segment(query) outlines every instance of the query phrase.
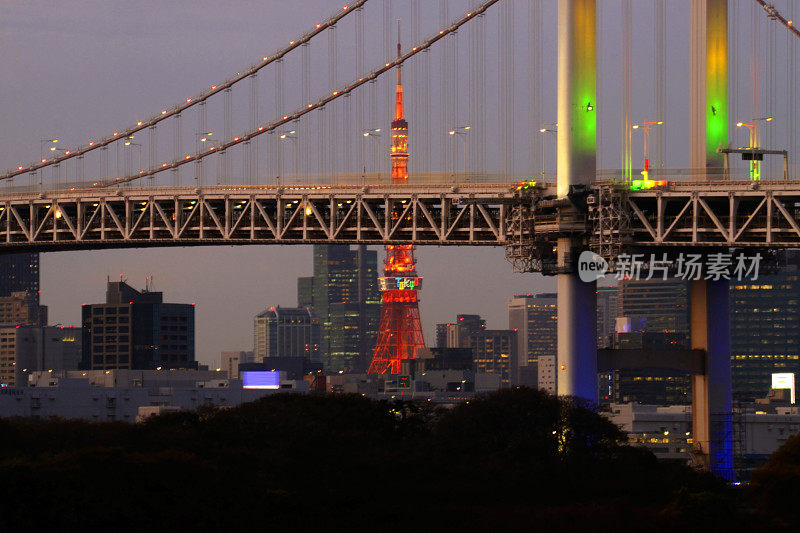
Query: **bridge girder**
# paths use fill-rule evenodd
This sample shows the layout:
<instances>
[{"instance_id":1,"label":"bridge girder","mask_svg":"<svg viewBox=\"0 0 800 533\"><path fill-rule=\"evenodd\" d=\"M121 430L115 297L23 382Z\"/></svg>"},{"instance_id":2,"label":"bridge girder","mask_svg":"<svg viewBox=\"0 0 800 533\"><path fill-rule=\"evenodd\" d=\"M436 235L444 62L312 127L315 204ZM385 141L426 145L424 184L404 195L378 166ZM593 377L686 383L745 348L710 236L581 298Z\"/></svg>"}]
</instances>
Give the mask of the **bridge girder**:
<instances>
[{"instance_id":1,"label":"bridge girder","mask_svg":"<svg viewBox=\"0 0 800 533\"><path fill-rule=\"evenodd\" d=\"M423 188L310 186L296 188L232 186L196 188L121 189L116 191L82 190L10 195L0 199L0 248L8 252L33 249L47 251L71 249L228 244L299 244L332 243L386 244L401 243L449 245L501 246L506 243L512 193L509 185L492 184L475 186L427 186Z\"/></svg>"}]
</instances>

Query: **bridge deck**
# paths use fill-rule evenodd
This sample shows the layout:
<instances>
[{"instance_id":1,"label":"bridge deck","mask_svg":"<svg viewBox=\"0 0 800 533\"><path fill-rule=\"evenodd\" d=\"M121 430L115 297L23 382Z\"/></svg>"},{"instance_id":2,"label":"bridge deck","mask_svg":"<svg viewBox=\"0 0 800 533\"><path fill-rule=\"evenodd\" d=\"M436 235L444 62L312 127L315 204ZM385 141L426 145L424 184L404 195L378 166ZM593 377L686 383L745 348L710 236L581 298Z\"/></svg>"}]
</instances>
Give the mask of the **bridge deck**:
<instances>
[{"instance_id":1,"label":"bridge deck","mask_svg":"<svg viewBox=\"0 0 800 533\"><path fill-rule=\"evenodd\" d=\"M236 186L87 189L8 194L0 197L0 243L7 252L25 249L50 250L63 249L227 244L398 243L496 246L505 244L508 213L514 195L511 184L428 184L407 186L360 186L322 185L294 186Z\"/></svg>"}]
</instances>

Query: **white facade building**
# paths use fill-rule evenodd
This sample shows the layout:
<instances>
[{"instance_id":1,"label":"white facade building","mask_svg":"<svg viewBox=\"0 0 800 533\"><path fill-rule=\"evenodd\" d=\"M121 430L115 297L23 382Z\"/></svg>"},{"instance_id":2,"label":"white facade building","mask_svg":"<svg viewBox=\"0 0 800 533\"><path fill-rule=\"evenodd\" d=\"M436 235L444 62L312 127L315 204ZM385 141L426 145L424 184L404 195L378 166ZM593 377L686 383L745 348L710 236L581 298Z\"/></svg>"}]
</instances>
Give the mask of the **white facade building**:
<instances>
[{"instance_id":1,"label":"white facade building","mask_svg":"<svg viewBox=\"0 0 800 533\"><path fill-rule=\"evenodd\" d=\"M141 407L159 407L190 410L206 405L230 407L255 400L266 395L284 392L308 392L309 388L307 382L281 379L279 389L244 389L240 380L228 380L224 372L182 370L178 371L152 371L111 370L99 371L37 372L29 377L29 386L20 388L0 388L0 417L51 417L76 418L94 421L119 421L136 422Z\"/></svg>"}]
</instances>

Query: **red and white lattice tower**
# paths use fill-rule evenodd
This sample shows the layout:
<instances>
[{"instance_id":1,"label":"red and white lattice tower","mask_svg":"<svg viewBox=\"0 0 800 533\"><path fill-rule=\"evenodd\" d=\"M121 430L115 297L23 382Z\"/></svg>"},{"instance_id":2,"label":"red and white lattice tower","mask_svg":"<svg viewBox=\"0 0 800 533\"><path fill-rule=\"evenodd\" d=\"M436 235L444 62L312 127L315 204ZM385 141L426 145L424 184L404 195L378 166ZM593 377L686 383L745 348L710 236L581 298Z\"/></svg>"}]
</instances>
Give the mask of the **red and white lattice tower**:
<instances>
[{"instance_id":1,"label":"red and white lattice tower","mask_svg":"<svg viewBox=\"0 0 800 533\"><path fill-rule=\"evenodd\" d=\"M417 351L425 347L419 313L418 292L421 288L422 277L417 276L413 245L386 245L386 256L384 267L384 277L379 278L379 284L382 295L382 305L381 318L376 347L368 373L381 374L399 374L402 360L415 358ZM404 117L401 66L398 64L395 115L391 126L392 144L391 148L392 176L392 184L405 184L408 179L408 124ZM398 58L401 54L401 46L398 41ZM395 216L401 216L398 212Z\"/></svg>"}]
</instances>

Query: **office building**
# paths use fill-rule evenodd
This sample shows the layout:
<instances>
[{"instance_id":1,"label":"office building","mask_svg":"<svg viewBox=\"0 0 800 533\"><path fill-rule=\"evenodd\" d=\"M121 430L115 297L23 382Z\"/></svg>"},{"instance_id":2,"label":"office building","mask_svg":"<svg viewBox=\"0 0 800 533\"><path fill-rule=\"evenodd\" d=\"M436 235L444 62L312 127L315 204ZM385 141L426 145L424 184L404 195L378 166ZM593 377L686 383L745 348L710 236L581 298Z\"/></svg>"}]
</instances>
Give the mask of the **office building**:
<instances>
[{"instance_id":1,"label":"office building","mask_svg":"<svg viewBox=\"0 0 800 533\"><path fill-rule=\"evenodd\" d=\"M329 371L340 371L360 372L366 370L372 358L375 347L380 318L380 296L377 279L378 269L376 251L369 250L363 245L352 249L345 245L314 245L313 277L298 278L298 307L311 307L319 318L322 326L320 354L325 369Z\"/></svg>"},{"instance_id":2,"label":"office building","mask_svg":"<svg viewBox=\"0 0 800 533\"><path fill-rule=\"evenodd\" d=\"M800 375L800 297L800 274L797 266L786 265L777 273L760 275L756 281L730 282L730 298L731 358L734 401L753 401L766 395L771 385L771 373L792 373Z\"/></svg>"},{"instance_id":3,"label":"office building","mask_svg":"<svg viewBox=\"0 0 800 533\"><path fill-rule=\"evenodd\" d=\"M598 347L603 347L610 346L611 338L615 331L615 321L618 314L618 291L617 287L597 287L597 325Z\"/></svg>"},{"instance_id":4,"label":"office building","mask_svg":"<svg viewBox=\"0 0 800 533\"><path fill-rule=\"evenodd\" d=\"M114 282L109 281L107 285L106 302L101 304L87 304L82 307L83 333L83 353L80 367L85 370L183 368L197 368L195 357L195 316L193 304L164 303L162 292L138 291L124 281Z\"/></svg>"},{"instance_id":5,"label":"office building","mask_svg":"<svg viewBox=\"0 0 800 533\"><path fill-rule=\"evenodd\" d=\"M221 370L227 372L228 379L239 379L239 364L251 363L255 362L254 351L225 351L221 353L220 368Z\"/></svg>"},{"instance_id":6,"label":"office building","mask_svg":"<svg viewBox=\"0 0 800 533\"><path fill-rule=\"evenodd\" d=\"M81 328L75 327L51 326L14 325L10 326L0 326L0 387L27 387L27 377L34 372L43 371L77 370L81 357Z\"/></svg>"},{"instance_id":7,"label":"office building","mask_svg":"<svg viewBox=\"0 0 800 533\"><path fill-rule=\"evenodd\" d=\"M600 403L624 403L629 402L654 405L684 405L691 404L691 376L676 370L667 368L644 368L638 369L614 370L600 375L598 391ZM686 341L684 334L669 332L631 331L627 332L619 331L612 336L612 348L619 350L634 350L638 352L645 350L660 350L681 349Z\"/></svg>"},{"instance_id":8,"label":"office building","mask_svg":"<svg viewBox=\"0 0 800 533\"><path fill-rule=\"evenodd\" d=\"M34 300L35 305L39 305L40 278L39 257L38 251L13 254L0 254L0 297L8 297L14 293L23 292L29 293Z\"/></svg>"},{"instance_id":9,"label":"office building","mask_svg":"<svg viewBox=\"0 0 800 533\"><path fill-rule=\"evenodd\" d=\"M45 325L47 322L47 307L38 304L38 298L32 292L14 292L7 296L0 296L0 324L10 324Z\"/></svg>"},{"instance_id":10,"label":"office building","mask_svg":"<svg viewBox=\"0 0 800 533\"><path fill-rule=\"evenodd\" d=\"M313 310L306 308L283 308L279 306L268 308L257 315L254 320L254 354L255 362L259 363L269 358L300 358L315 362L320 361L320 349L321 327L320 322Z\"/></svg>"},{"instance_id":11,"label":"office building","mask_svg":"<svg viewBox=\"0 0 800 533\"><path fill-rule=\"evenodd\" d=\"M509 302L509 328L517 332L517 344L516 351L519 355L511 372L511 378L513 383L555 391L555 375L554 368L557 355L557 299L554 293L516 295Z\"/></svg>"},{"instance_id":12,"label":"office building","mask_svg":"<svg viewBox=\"0 0 800 533\"><path fill-rule=\"evenodd\" d=\"M486 329L486 321L478 315L462 314L458 314L455 322L442 325L437 325L437 336L439 332L439 326L443 326L445 348L466 348L470 347L470 338L472 334Z\"/></svg>"},{"instance_id":13,"label":"office building","mask_svg":"<svg viewBox=\"0 0 800 533\"><path fill-rule=\"evenodd\" d=\"M688 293L689 281L677 278L642 280L620 280L617 294L618 302L618 310L617 317L628 317L637 328L642 323L647 332L654 332L677 333L685 338L680 347L687 347L689 335L689 316Z\"/></svg>"},{"instance_id":14,"label":"office building","mask_svg":"<svg viewBox=\"0 0 800 533\"><path fill-rule=\"evenodd\" d=\"M510 373L513 363L517 357L517 332L512 330L490 330L482 329L470 334L470 347L472 351L475 372L483 372L500 376L501 386L506 387L511 386Z\"/></svg>"}]
</instances>

